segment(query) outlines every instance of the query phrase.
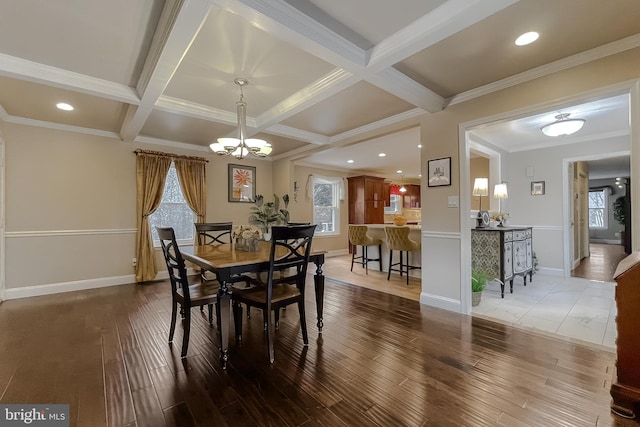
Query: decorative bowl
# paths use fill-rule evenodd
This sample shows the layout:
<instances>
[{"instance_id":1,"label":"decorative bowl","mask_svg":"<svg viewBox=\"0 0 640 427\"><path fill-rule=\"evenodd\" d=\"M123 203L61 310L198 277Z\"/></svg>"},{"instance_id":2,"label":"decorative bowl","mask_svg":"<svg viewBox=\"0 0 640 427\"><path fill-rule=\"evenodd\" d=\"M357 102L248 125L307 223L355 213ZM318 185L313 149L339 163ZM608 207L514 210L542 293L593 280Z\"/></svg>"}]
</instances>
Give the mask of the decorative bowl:
<instances>
[{"instance_id":1,"label":"decorative bowl","mask_svg":"<svg viewBox=\"0 0 640 427\"><path fill-rule=\"evenodd\" d=\"M397 216L393 218L393 223L397 226L403 226L407 223L407 219L405 217L401 216Z\"/></svg>"}]
</instances>

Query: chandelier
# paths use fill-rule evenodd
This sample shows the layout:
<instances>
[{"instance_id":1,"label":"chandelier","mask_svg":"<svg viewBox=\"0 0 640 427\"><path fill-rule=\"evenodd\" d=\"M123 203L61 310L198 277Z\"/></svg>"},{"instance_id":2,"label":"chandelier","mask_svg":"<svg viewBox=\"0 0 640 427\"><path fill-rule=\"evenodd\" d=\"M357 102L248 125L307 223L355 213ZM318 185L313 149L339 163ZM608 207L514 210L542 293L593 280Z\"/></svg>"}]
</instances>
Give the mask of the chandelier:
<instances>
[{"instance_id":1,"label":"chandelier","mask_svg":"<svg viewBox=\"0 0 640 427\"><path fill-rule=\"evenodd\" d=\"M569 119L570 114L566 113L555 115L556 121L546 125L541 128L542 131L545 135L553 137L570 135L580 130L583 126L586 120L584 119Z\"/></svg>"},{"instance_id":2,"label":"chandelier","mask_svg":"<svg viewBox=\"0 0 640 427\"><path fill-rule=\"evenodd\" d=\"M246 104L243 99L243 87L249 84L248 80L244 78L235 78L234 83L240 87L240 100L236 103L237 111L238 137L225 137L217 138L217 142L210 144L211 151L219 155L231 155L240 160L244 158L249 154L259 157L266 157L271 153L272 149L271 145L264 140L255 138L246 138Z\"/></svg>"}]
</instances>

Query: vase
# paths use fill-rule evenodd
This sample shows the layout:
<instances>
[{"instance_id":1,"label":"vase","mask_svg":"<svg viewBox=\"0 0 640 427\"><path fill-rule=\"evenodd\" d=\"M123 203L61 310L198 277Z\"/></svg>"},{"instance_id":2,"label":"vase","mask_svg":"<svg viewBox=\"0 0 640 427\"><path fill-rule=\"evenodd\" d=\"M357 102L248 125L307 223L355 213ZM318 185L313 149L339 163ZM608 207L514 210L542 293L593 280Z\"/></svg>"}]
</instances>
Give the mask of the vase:
<instances>
[{"instance_id":1,"label":"vase","mask_svg":"<svg viewBox=\"0 0 640 427\"><path fill-rule=\"evenodd\" d=\"M472 306L478 306L481 300L482 291L478 291L480 292L472 292Z\"/></svg>"},{"instance_id":2,"label":"vase","mask_svg":"<svg viewBox=\"0 0 640 427\"><path fill-rule=\"evenodd\" d=\"M238 237L236 240L236 250L240 251L249 252L255 252L259 251L259 243L258 239L254 238L250 238L246 239L247 238Z\"/></svg>"}]
</instances>

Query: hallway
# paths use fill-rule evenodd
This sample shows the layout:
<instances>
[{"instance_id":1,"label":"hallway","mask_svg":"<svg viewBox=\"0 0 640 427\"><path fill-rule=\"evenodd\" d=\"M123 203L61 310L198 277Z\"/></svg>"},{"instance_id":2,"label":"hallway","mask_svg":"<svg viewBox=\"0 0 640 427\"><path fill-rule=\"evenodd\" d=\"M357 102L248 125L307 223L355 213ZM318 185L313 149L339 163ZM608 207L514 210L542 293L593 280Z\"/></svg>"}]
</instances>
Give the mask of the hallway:
<instances>
[{"instance_id":1,"label":"hallway","mask_svg":"<svg viewBox=\"0 0 640 427\"><path fill-rule=\"evenodd\" d=\"M622 245L610 244L590 243L589 248L590 252L590 256L582 259L580 263L572 272L572 277L578 277L592 280L607 281L613 281L613 276L618 263L627 256Z\"/></svg>"}]
</instances>

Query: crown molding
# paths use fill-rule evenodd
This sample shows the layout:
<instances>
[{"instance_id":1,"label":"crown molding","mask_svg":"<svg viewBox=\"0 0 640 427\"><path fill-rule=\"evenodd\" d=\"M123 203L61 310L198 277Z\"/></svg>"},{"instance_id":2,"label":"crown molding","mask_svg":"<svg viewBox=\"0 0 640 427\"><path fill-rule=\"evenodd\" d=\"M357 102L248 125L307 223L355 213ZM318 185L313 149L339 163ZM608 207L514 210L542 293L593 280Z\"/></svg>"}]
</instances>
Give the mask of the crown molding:
<instances>
[{"instance_id":1,"label":"crown molding","mask_svg":"<svg viewBox=\"0 0 640 427\"><path fill-rule=\"evenodd\" d=\"M52 129L62 131L84 134L121 140L120 135L115 132L94 129L76 126L43 121L32 119L13 116L9 115L4 121L10 123Z\"/></svg>"},{"instance_id":2,"label":"crown molding","mask_svg":"<svg viewBox=\"0 0 640 427\"><path fill-rule=\"evenodd\" d=\"M448 99L447 107L461 103L501 90L521 84L577 66L584 64L639 47L640 45L640 33L620 40L583 52L543 65L510 77L456 95Z\"/></svg>"}]
</instances>

